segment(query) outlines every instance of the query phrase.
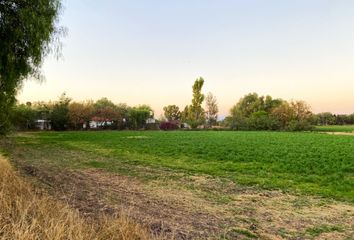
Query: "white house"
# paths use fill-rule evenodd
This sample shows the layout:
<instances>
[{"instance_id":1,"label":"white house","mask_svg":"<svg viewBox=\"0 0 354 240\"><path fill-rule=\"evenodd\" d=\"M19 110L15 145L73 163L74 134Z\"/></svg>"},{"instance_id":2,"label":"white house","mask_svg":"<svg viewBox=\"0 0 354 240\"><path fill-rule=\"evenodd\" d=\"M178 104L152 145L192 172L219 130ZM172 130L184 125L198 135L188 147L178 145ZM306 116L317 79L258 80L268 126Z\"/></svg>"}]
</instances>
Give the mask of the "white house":
<instances>
[{"instance_id":1,"label":"white house","mask_svg":"<svg viewBox=\"0 0 354 240\"><path fill-rule=\"evenodd\" d=\"M40 130L51 130L51 121L49 120L39 119L35 121L35 127Z\"/></svg>"},{"instance_id":2,"label":"white house","mask_svg":"<svg viewBox=\"0 0 354 240\"><path fill-rule=\"evenodd\" d=\"M156 123L156 120L153 118L149 118L146 120L146 124L152 124Z\"/></svg>"}]
</instances>

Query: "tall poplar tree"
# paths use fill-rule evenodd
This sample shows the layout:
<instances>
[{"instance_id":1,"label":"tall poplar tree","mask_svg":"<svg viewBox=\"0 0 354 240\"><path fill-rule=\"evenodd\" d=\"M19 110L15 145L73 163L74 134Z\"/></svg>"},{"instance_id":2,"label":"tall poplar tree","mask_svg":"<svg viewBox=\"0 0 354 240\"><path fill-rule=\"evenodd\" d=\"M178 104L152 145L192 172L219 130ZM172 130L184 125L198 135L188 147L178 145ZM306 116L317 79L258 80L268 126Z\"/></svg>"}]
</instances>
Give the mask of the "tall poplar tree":
<instances>
[{"instance_id":1,"label":"tall poplar tree","mask_svg":"<svg viewBox=\"0 0 354 240\"><path fill-rule=\"evenodd\" d=\"M204 80L201 76L195 80L195 81L192 88L193 92L193 95L192 104L187 107L186 108L186 118L185 116L186 121L192 128L196 128L201 125L205 123L205 112L202 106L205 97L203 93L201 92L204 84Z\"/></svg>"}]
</instances>

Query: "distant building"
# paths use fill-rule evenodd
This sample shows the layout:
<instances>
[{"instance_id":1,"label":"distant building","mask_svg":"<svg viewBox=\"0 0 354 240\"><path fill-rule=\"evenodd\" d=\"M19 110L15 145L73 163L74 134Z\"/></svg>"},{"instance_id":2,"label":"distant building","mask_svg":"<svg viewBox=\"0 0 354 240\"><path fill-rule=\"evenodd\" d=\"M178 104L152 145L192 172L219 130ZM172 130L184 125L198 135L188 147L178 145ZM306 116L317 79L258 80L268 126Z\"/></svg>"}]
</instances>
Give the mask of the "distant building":
<instances>
[{"instance_id":1,"label":"distant building","mask_svg":"<svg viewBox=\"0 0 354 240\"><path fill-rule=\"evenodd\" d=\"M156 123L156 119L152 118L149 118L146 120L146 124L152 124Z\"/></svg>"},{"instance_id":2,"label":"distant building","mask_svg":"<svg viewBox=\"0 0 354 240\"><path fill-rule=\"evenodd\" d=\"M91 129L95 129L107 127L112 125L113 123L113 121L93 121L95 120L89 122L89 126ZM86 129L86 125L85 123L85 127Z\"/></svg>"},{"instance_id":3,"label":"distant building","mask_svg":"<svg viewBox=\"0 0 354 240\"><path fill-rule=\"evenodd\" d=\"M38 119L40 120L36 120L35 123L35 127L40 130L50 130L52 129L51 122L50 120Z\"/></svg>"}]
</instances>

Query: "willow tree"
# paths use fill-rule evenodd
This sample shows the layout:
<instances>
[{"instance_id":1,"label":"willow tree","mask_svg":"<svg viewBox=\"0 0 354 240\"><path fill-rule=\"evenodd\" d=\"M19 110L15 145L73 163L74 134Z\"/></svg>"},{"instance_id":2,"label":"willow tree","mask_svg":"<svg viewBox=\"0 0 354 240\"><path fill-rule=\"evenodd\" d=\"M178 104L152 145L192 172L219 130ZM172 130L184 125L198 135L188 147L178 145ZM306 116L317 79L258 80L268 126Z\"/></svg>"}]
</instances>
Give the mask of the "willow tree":
<instances>
[{"instance_id":1,"label":"willow tree","mask_svg":"<svg viewBox=\"0 0 354 240\"><path fill-rule=\"evenodd\" d=\"M52 49L56 49L52 47L60 45L53 45L56 41L62 30L58 25L58 17L61 7L60 0L33 0L29 1L9 0L0 0L0 134L4 134L9 129L10 123L10 112L12 107L15 102L16 93L24 79L31 77L37 79L41 78L40 69L44 58Z\"/></svg>"}]
</instances>

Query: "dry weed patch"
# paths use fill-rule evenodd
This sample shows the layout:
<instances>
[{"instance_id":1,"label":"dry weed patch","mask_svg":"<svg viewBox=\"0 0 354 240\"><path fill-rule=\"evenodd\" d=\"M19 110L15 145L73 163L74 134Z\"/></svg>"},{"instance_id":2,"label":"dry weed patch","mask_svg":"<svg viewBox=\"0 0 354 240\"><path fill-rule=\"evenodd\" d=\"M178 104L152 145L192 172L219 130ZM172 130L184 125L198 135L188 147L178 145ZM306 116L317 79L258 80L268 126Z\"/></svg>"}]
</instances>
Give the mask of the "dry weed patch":
<instances>
[{"instance_id":1,"label":"dry weed patch","mask_svg":"<svg viewBox=\"0 0 354 240\"><path fill-rule=\"evenodd\" d=\"M34 192L32 186L19 177L10 165L4 158L0 157L0 239L5 239L41 240L45 239L56 240L66 239L75 240L102 239L151 239L150 233L140 226L123 217L119 217L115 218L106 216L100 216L96 221L92 221L85 219L75 210L71 209L66 205L57 201L51 197L47 196L43 193Z\"/></svg>"}]
</instances>

